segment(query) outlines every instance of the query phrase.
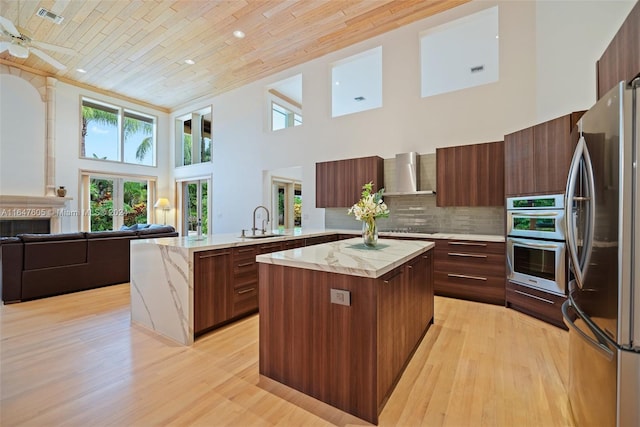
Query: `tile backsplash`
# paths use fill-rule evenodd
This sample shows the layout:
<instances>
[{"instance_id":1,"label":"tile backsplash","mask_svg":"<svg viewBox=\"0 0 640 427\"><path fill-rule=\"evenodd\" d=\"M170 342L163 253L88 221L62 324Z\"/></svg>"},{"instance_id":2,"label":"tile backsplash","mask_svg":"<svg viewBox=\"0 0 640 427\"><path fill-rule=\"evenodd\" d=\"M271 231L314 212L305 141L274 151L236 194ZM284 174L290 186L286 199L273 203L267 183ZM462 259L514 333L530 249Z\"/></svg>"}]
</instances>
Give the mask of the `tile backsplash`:
<instances>
[{"instance_id":1,"label":"tile backsplash","mask_svg":"<svg viewBox=\"0 0 640 427\"><path fill-rule=\"evenodd\" d=\"M505 223L504 207L436 207L436 195L412 195L410 196L389 196L384 199L390 209L390 217L379 219L378 223L380 231L389 230L414 230L419 229L425 232L438 232L464 234L479 234L504 235ZM326 208L325 213L325 227L336 229L361 229L361 222L356 220L354 216L347 214L347 208Z\"/></svg>"}]
</instances>

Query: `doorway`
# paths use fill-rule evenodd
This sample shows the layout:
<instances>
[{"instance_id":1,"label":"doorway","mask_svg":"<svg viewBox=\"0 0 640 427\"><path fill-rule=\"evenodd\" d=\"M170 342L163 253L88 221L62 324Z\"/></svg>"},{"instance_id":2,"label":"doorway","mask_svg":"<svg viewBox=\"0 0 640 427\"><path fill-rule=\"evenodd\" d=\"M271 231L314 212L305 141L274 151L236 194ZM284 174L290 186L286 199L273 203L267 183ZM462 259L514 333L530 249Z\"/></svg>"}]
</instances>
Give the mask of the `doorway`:
<instances>
[{"instance_id":1,"label":"doorway","mask_svg":"<svg viewBox=\"0 0 640 427\"><path fill-rule=\"evenodd\" d=\"M209 229L209 195L208 191L209 187L209 179L198 179L200 180L182 181L182 236L193 236L197 235L198 229L199 222L202 228L202 234L207 236Z\"/></svg>"},{"instance_id":2,"label":"doorway","mask_svg":"<svg viewBox=\"0 0 640 427\"><path fill-rule=\"evenodd\" d=\"M302 225L302 182L284 178L272 177L271 187L272 189L272 211L274 214L274 224L280 232L286 229L300 228Z\"/></svg>"}]
</instances>

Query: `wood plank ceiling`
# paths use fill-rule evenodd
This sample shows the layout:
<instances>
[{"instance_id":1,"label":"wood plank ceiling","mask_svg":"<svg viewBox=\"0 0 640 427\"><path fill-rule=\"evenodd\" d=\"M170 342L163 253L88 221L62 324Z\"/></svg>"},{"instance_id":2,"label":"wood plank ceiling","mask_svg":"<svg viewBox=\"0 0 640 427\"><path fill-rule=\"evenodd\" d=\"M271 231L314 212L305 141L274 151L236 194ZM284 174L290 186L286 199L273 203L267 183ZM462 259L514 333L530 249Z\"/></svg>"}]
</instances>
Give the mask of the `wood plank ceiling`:
<instances>
[{"instance_id":1,"label":"wood plank ceiling","mask_svg":"<svg viewBox=\"0 0 640 427\"><path fill-rule=\"evenodd\" d=\"M44 50L68 68L58 70L31 53L27 59L14 58L6 51L0 55L0 62L58 78L64 81L115 93L168 111L199 97L216 95L353 44L465 3L470 0L182 0L175 1L162 0L0 0L0 15L9 19L34 40L71 48L78 53L74 56ZM35 15L40 6L65 18L60 25ZM234 30L242 30L247 36L241 40L232 35ZM186 58L195 61L194 65L185 64ZM87 70L85 74L78 73L77 68Z\"/></svg>"}]
</instances>

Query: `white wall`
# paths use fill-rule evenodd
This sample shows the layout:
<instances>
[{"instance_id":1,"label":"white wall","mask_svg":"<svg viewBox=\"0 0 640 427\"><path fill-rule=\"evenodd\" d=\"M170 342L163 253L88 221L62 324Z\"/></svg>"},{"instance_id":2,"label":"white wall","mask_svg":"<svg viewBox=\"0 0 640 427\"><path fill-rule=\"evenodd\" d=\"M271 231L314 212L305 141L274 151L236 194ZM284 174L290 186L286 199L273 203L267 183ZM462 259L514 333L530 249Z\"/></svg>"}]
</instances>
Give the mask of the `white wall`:
<instances>
[{"instance_id":1,"label":"white wall","mask_svg":"<svg viewBox=\"0 0 640 427\"><path fill-rule=\"evenodd\" d=\"M212 221L214 232L234 232L249 226L254 206L269 202L269 195L263 191L263 171L301 165L303 173L303 223L310 227L324 226L323 209L315 209L315 163L319 161L374 155L389 158L400 152L433 153L437 147L503 140L503 135L572 111L589 108L595 98L595 64L633 5L632 1L585 2L526 1L475 1L333 53L216 97L203 99L199 104L182 108L177 115L196 109L203 104L213 104L213 165L198 166L212 169L214 214ZM426 98L420 98L419 49L418 32L491 6L499 4L500 36L500 80L496 83ZM383 47L383 108L331 119L330 63L379 45ZM303 125L272 133L264 130L264 115L265 86L299 73L303 74ZM180 175L191 173L182 167Z\"/></svg>"},{"instance_id":2,"label":"white wall","mask_svg":"<svg viewBox=\"0 0 640 427\"><path fill-rule=\"evenodd\" d=\"M537 100L537 120L545 121L562 115L566 112L587 109L596 102L596 62L601 56L631 10L635 1L601 0L597 1L539 1L536 10Z\"/></svg>"},{"instance_id":3,"label":"white wall","mask_svg":"<svg viewBox=\"0 0 640 427\"><path fill-rule=\"evenodd\" d=\"M172 147L169 137L167 114L146 107L57 81L55 92L55 185L67 187L67 197L73 198L64 208L69 211L80 212L79 200L80 170L87 170L95 172L138 175L158 177L157 195L164 197L173 197L173 185L169 178L170 174L169 151ZM44 160L46 143L45 138L45 105L38 92L26 79L34 76L22 71L23 78L0 72L1 105L0 128L0 146L1 172L0 193L6 195L45 195ZM158 146L157 167L131 165L114 162L107 162L80 158L80 100L83 95L158 117ZM68 215L61 218L62 232L79 231L80 217ZM167 223L173 223L168 216Z\"/></svg>"}]
</instances>

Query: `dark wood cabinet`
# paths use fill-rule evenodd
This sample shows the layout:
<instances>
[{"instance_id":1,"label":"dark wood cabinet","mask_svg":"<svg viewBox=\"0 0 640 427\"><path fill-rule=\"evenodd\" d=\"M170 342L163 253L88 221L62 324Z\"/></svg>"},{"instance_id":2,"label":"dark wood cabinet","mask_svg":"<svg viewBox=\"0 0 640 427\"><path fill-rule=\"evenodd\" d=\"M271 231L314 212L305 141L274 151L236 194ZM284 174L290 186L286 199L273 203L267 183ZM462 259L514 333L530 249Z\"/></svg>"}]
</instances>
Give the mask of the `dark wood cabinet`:
<instances>
[{"instance_id":1,"label":"dark wood cabinet","mask_svg":"<svg viewBox=\"0 0 640 427\"><path fill-rule=\"evenodd\" d=\"M536 194L548 194L563 193L565 189L569 167L577 141L570 133L581 116L585 112L575 112L513 133L505 136L504 155L505 162L504 175L505 195L509 197Z\"/></svg>"},{"instance_id":2,"label":"dark wood cabinet","mask_svg":"<svg viewBox=\"0 0 640 427\"><path fill-rule=\"evenodd\" d=\"M258 252L258 245L252 245L233 248L232 253L233 277L231 293L231 316L235 317L258 310L258 268L255 259Z\"/></svg>"},{"instance_id":3,"label":"dark wood cabinet","mask_svg":"<svg viewBox=\"0 0 640 427\"><path fill-rule=\"evenodd\" d=\"M561 307L567 297L548 293L543 291L520 285L511 281L507 281L506 288L506 305L509 307L564 329L568 329L564 323L561 311Z\"/></svg>"},{"instance_id":4,"label":"dark wood cabinet","mask_svg":"<svg viewBox=\"0 0 640 427\"><path fill-rule=\"evenodd\" d=\"M434 290L436 295L446 296L496 304L505 304L505 245L501 242L494 242L455 240L436 240L434 271Z\"/></svg>"},{"instance_id":5,"label":"dark wood cabinet","mask_svg":"<svg viewBox=\"0 0 640 427\"><path fill-rule=\"evenodd\" d=\"M597 63L597 93L599 99L620 82L624 80L628 83L640 75L640 2L637 2L617 33Z\"/></svg>"},{"instance_id":6,"label":"dark wood cabinet","mask_svg":"<svg viewBox=\"0 0 640 427\"><path fill-rule=\"evenodd\" d=\"M260 284L259 368L261 374L377 425L378 417L423 336L433 322L433 289L430 283L432 263L431 251L416 256L377 279L263 263L259 264ZM331 303L331 289L350 292L350 305Z\"/></svg>"},{"instance_id":7,"label":"dark wood cabinet","mask_svg":"<svg viewBox=\"0 0 640 427\"><path fill-rule=\"evenodd\" d=\"M360 199L363 185L369 182L373 182L374 188L377 192L384 184L384 160L377 156L316 163L316 207L322 208L341 207L350 207Z\"/></svg>"},{"instance_id":8,"label":"dark wood cabinet","mask_svg":"<svg viewBox=\"0 0 640 427\"><path fill-rule=\"evenodd\" d=\"M503 141L496 142L436 149L437 173L437 187L436 202L438 207L457 206L504 206L504 145Z\"/></svg>"},{"instance_id":9,"label":"dark wood cabinet","mask_svg":"<svg viewBox=\"0 0 640 427\"><path fill-rule=\"evenodd\" d=\"M226 249L197 252L194 256L194 333L197 335L222 323L229 319L230 315L229 305L231 282L231 250Z\"/></svg>"}]
</instances>

